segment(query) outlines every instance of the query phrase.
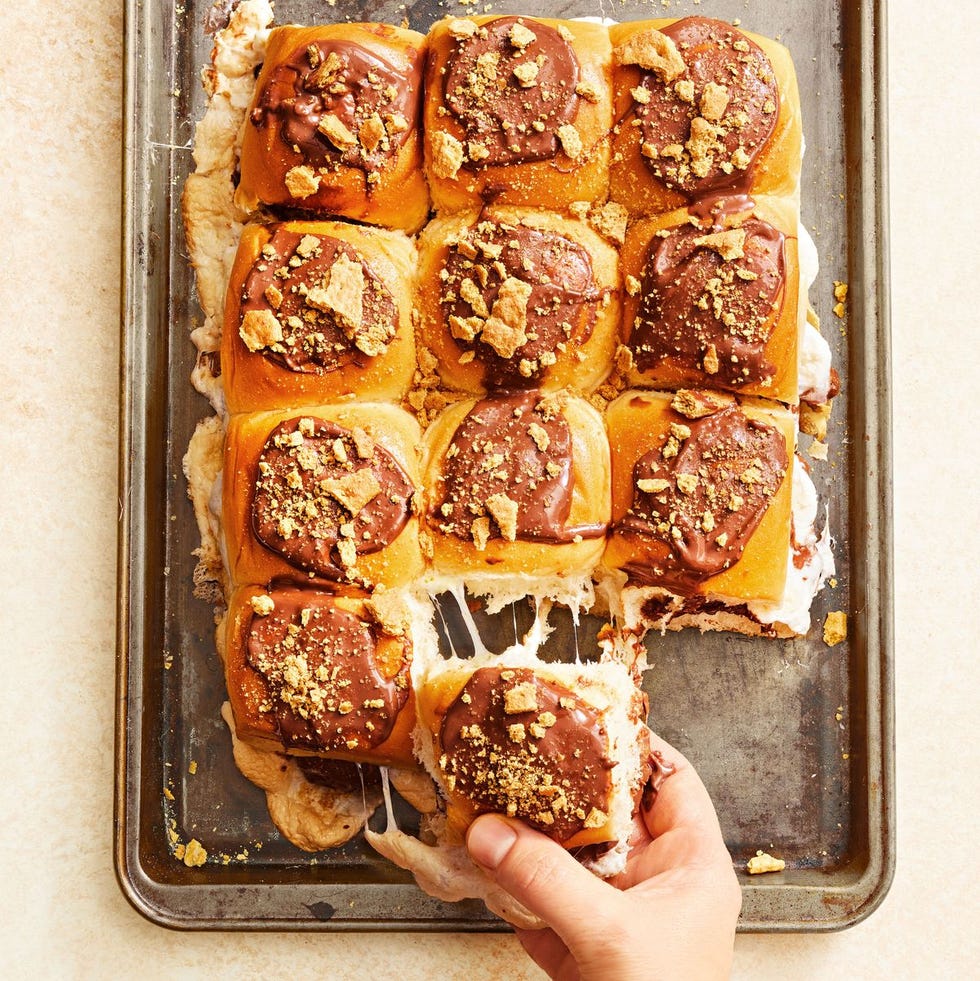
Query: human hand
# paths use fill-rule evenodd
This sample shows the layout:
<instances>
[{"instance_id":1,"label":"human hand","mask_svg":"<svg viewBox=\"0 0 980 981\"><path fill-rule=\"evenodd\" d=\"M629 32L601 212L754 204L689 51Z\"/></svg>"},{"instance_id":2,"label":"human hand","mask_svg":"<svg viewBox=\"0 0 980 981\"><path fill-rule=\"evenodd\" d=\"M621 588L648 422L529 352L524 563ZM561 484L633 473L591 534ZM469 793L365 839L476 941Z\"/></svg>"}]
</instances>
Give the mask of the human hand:
<instances>
[{"instance_id":1,"label":"human hand","mask_svg":"<svg viewBox=\"0 0 980 981\"><path fill-rule=\"evenodd\" d=\"M466 838L470 855L494 881L548 924L548 929L515 931L526 951L552 978L612 981L676 979L691 980L728 978L732 961L735 927L741 904L741 894L711 801L696 771L682 755L654 735L650 744L668 772L650 806L641 808L625 871L607 882L597 878L557 843L516 820L487 814L473 822Z\"/></svg>"}]
</instances>

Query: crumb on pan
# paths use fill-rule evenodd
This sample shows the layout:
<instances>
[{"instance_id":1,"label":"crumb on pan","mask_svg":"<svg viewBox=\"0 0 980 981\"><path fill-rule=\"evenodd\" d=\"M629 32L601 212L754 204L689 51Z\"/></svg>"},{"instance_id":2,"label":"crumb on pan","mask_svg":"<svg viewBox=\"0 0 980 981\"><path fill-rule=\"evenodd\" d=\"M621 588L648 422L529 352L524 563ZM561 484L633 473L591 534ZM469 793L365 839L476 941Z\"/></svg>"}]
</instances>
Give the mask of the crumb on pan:
<instances>
[{"instance_id":1,"label":"crumb on pan","mask_svg":"<svg viewBox=\"0 0 980 981\"><path fill-rule=\"evenodd\" d=\"M785 868L785 861L774 857L760 849L748 862L746 867L749 874L760 874L772 872L782 872Z\"/></svg>"},{"instance_id":2,"label":"crumb on pan","mask_svg":"<svg viewBox=\"0 0 980 981\"><path fill-rule=\"evenodd\" d=\"M847 615L842 611L832 611L827 614L824 624L823 637L825 644L831 647L835 646L847 638Z\"/></svg>"}]
</instances>

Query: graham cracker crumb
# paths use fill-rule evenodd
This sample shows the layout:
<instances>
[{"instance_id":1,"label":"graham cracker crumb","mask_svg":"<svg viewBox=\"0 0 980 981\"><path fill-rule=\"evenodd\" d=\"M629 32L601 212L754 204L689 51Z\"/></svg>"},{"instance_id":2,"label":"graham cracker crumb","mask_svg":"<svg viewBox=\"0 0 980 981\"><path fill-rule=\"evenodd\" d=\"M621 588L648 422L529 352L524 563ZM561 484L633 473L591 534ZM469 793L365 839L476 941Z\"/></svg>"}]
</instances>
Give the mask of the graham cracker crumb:
<instances>
[{"instance_id":1,"label":"graham cracker crumb","mask_svg":"<svg viewBox=\"0 0 980 981\"><path fill-rule=\"evenodd\" d=\"M250 602L251 607L254 613L259 616L266 616L272 613L275 608L275 603L272 597L267 594L260 594L251 597Z\"/></svg>"},{"instance_id":2,"label":"graham cracker crumb","mask_svg":"<svg viewBox=\"0 0 980 981\"><path fill-rule=\"evenodd\" d=\"M621 65L635 65L655 73L665 82L670 83L686 71L686 65L673 40L660 32L650 28L633 36L617 49L616 56Z\"/></svg>"},{"instance_id":3,"label":"graham cracker crumb","mask_svg":"<svg viewBox=\"0 0 980 981\"><path fill-rule=\"evenodd\" d=\"M540 451L545 452L550 444L550 438L546 430L537 423L531 423L528 428L528 433Z\"/></svg>"},{"instance_id":4,"label":"graham cracker crumb","mask_svg":"<svg viewBox=\"0 0 980 981\"><path fill-rule=\"evenodd\" d=\"M623 205L615 202L608 202L600 207L592 209L589 213L589 223L599 234L611 241L621 245L625 240L628 218L628 211Z\"/></svg>"},{"instance_id":5,"label":"graham cracker crumb","mask_svg":"<svg viewBox=\"0 0 980 981\"><path fill-rule=\"evenodd\" d=\"M333 146L342 151L352 148L358 142L355 136L351 131L339 118L328 113L323 115L317 127L318 131L330 141Z\"/></svg>"},{"instance_id":6,"label":"graham cracker crumb","mask_svg":"<svg viewBox=\"0 0 980 981\"><path fill-rule=\"evenodd\" d=\"M309 167L304 165L291 168L285 175L285 186L291 197L301 199L307 198L318 191L320 183L320 177Z\"/></svg>"},{"instance_id":7,"label":"graham cracker crumb","mask_svg":"<svg viewBox=\"0 0 980 981\"><path fill-rule=\"evenodd\" d=\"M700 105L701 115L710 122L719 122L723 117L729 103L729 93L727 87L709 81L705 86L702 93Z\"/></svg>"},{"instance_id":8,"label":"graham cracker crumb","mask_svg":"<svg viewBox=\"0 0 980 981\"><path fill-rule=\"evenodd\" d=\"M515 23L512 27L509 33L509 37L513 45L520 49L524 49L538 38L533 32L520 23Z\"/></svg>"},{"instance_id":9,"label":"graham cracker crumb","mask_svg":"<svg viewBox=\"0 0 980 981\"><path fill-rule=\"evenodd\" d=\"M359 129L359 139L362 145L369 153L373 153L381 142L387 135L384 124L379 114L375 112L366 119Z\"/></svg>"},{"instance_id":10,"label":"graham cracker crumb","mask_svg":"<svg viewBox=\"0 0 980 981\"><path fill-rule=\"evenodd\" d=\"M570 124L566 124L559 127L557 131L557 136L564 152L570 159L577 160L582 154L584 149L580 134L574 125Z\"/></svg>"},{"instance_id":11,"label":"graham cracker crumb","mask_svg":"<svg viewBox=\"0 0 980 981\"><path fill-rule=\"evenodd\" d=\"M184 848L182 858L184 864L188 867L199 867L204 865L208 857L206 849L195 839L191 839Z\"/></svg>"},{"instance_id":12,"label":"graham cracker crumb","mask_svg":"<svg viewBox=\"0 0 980 981\"><path fill-rule=\"evenodd\" d=\"M239 330L239 334L249 351L253 353L283 340L283 330L280 322L270 310L250 310L245 313Z\"/></svg>"},{"instance_id":13,"label":"graham cracker crumb","mask_svg":"<svg viewBox=\"0 0 980 981\"><path fill-rule=\"evenodd\" d=\"M706 391L681 389L677 391L671 401L671 409L689 419L698 419L716 412L726 404L722 398Z\"/></svg>"},{"instance_id":14,"label":"graham cracker crumb","mask_svg":"<svg viewBox=\"0 0 980 981\"><path fill-rule=\"evenodd\" d=\"M322 488L339 502L351 515L356 517L364 507L380 493L382 488L375 475L369 468L362 468L340 478L327 478L321 481Z\"/></svg>"},{"instance_id":15,"label":"graham cracker crumb","mask_svg":"<svg viewBox=\"0 0 980 981\"><path fill-rule=\"evenodd\" d=\"M505 540L516 541L518 507L517 503L505 494L499 493L489 496L486 502L487 509L498 525Z\"/></svg>"},{"instance_id":16,"label":"graham cracker crumb","mask_svg":"<svg viewBox=\"0 0 980 981\"><path fill-rule=\"evenodd\" d=\"M828 646L833 647L845 640L847 636L847 615L842 611L832 611L828 613L824 622L823 637L824 641Z\"/></svg>"},{"instance_id":17,"label":"graham cracker crumb","mask_svg":"<svg viewBox=\"0 0 980 981\"><path fill-rule=\"evenodd\" d=\"M490 534L490 519L485 515L474 520L471 525L470 529L476 549L481 552L484 551L489 540Z\"/></svg>"},{"instance_id":18,"label":"graham cracker crumb","mask_svg":"<svg viewBox=\"0 0 980 981\"><path fill-rule=\"evenodd\" d=\"M483 325L481 339L490 346L503 358L511 358L519 347L527 343L528 338L526 334L527 318L527 306L532 290L532 286L514 277L508 277L501 285L490 315Z\"/></svg>"},{"instance_id":19,"label":"graham cracker crumb","mask_svg":"<svg viewBox=\"0 0 980 981\"><path fill-rule=\"evenodd\" d=\"M771 872L782 872L785 868L785 861L781 859L776 858L760 850L751 858L747 864L747 871L751 874L759 874Z\"/></svg>"},{"instance_id":20,"label":"graham cracker crumb","mask_svg":"<svg viewBox=\"0 0 980 981\"><path fill-rule=\"evenodd\" d=\"M334 313L341 322L346 332L354 333L361 325L363 318L364 273L362 264L349 258L346 254L341 253L334 262L324 280L325 286L315 287L309 290L307 301L308 305L319 311Z\"/></svg>"},{"instance_id":21,"label":"graham cracker crumb","mask_svg":"<svg viewBox=\"0 0 980 981\"><path fill-rule=\"evenodd\" d=\"M477 25L472 21L461 18L450 20L447 26L450 35L459 40L466 39L473 37L477 30Z\"/></svg>"},{"instance_id":22,"label":"graham cracker crumb","mask_svg":"<svg viewBox=\"0 0 980 981\"><path fill-rule=\"evenodd\" d=\"M694 242L696 246L710 248L720 255L725 262L744 257L745 231L741 229L728 229L697 237Z\"/></svg>"},{"instance_id":23,"label":"graham cracker crumb","mask_svg":"<svg viewBox=\"0 0 980 981\"><path fill-rule=\"evenodd\" d=\"M445 179L455 179L464 160L464 148L461 142L450 134L443 132L434 132L431 137L432 153L432 169L437 177Z\"/></svg>"},{"instance_id":24,"label":"graham cracker crumb","mask_svg":"<svg viewBox=\"0 0 980 981\"><path fill-rule=\"evenodd\" d=\"M538 710L536 687L533 682L523 682L507 690L504 694L504 710L506 714L519 714Z\"/></svg>"}]
</instances>

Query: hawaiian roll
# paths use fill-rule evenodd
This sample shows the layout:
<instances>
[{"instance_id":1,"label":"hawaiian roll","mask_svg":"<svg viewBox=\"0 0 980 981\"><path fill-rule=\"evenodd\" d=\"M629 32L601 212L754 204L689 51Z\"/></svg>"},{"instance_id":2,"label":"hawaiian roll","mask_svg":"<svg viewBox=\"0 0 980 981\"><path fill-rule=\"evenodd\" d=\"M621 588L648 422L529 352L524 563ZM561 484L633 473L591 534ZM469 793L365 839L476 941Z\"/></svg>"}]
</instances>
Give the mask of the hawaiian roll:
<instances>
[{"instance_id":1,"label":"hawaiian roll","mask_svg":"<svg viewBox=\"0 0 980 981\"><path fill-rule=\"evenodd\" d=\"M413 652L408 614L400 620L377 613L370 596L335 595L319 590L284 586L271 588L243 587L232 597L226 626L225 665L227 686L239 739L259 748L381 764L413 765L411 733L415 723L414 697L408 677Z\"/></svg>"},{"instance_id":2,"label":"hawaiian roll","mask_svg":"<svg viewBox=\"0 0 980 981\"><path fill-rule=\"evenodd\" d=\"M610 44L607 29L597 24L514 16L447 18L435 24L429 35L430 52L426 70L425 133L425 165L435 210L449 212L491 202L562 209L577 200L604 201L607 195L612 98L610 84Z\"/></svg>"},{"instance_id":3,"label":"hawaiian roll","mask_svg":"<svg viewBox=\"0 0 980 981\"><path fill-rule=\"evenodd\" d=\"M572 850L601 874L612 874L623 866L640 790L648 775L649 751L645 696L636 687L627 669L619 663L546 664L517 648L501 656L486 655L473 659L431 663L417 686L418 726L416 734L416 752L446 798L446 823L442 839L447 845L462 840L470 823L480 814L494 812L520 819Z\"/></svg>"},{"instance_id":4,"label":"hawaiian roll","mask_svg":"<svg viewBox=\"0 0 980 981\"><path fill-rule=\"evenodd\" d=\"M795 72L788 50L774 41L743 31L726 22L697 16L676 20L656 20L617 24L610 29L613 50L614 128L609 196L637 216L665 212L707 195L739 193L783 195L798 201L802 150L801 112Z\"/></svg>"},{"instance_id":5,"label":"hawaiian roll","mask_svg":"<svg viewBox=\"0 0 980 981\"><path fill-rule=\"evenodd\" d=\"M795 443L795 418L790 411L775 404L699 390L684 390L674 393L628 391L608 407L607 420L612 456L612 523L603 566L626 573L628 585L657 586L675 597L722 595L729 601L776 600L783 595L790 544L792 474Z\"/></svg>"},{"instance_id":6,"label":"hawaiian roll","mask_svg":"<svg viewBox=\"0 0 980 981\"><path fill-rule=\"evenodd\" d=\"M498 392L479 401L467 400L451 405L430 425L425 438L426 520L436 578L461 577L468 585L483 578L498 579L503 589L509 583L523 592L536 593L535 580L587 577L601 556L609 517L609 450L601 417L590 405L563 392L547 394L532 390Z\"/></svg>"},{"instance_id":7,"label":"hawaiian roll","mask_svg":"<svg viewBox=\"0 0 980 981\"><path fill-rule=\"evenodd\" d=\"M275 579L366 587L403 585L416 579L422 572L423 562L418 540L419 428L414 419L401 408L382 403L349 404L231 416L225 446L225 464L222 488L222 520L227 560L233 583L265 585Z\"/></svg>"},{"instance_id":8,"label":"hawaiian roll","mask_svg":"<svg viewBox=\"0 0 980 981\"><path fill-rule=\"evenodd\" d=\"M241 178L236 197L238 205L251 212L261 204L319 215L332 215L414 232L424 223L429 209L428 191L422 171L421 100L426 38L417 32L378 23L344 24L309 27L285 26L272 30L242 139Z\"/></svg>"},{"instance_id":9,"label":"hawaiian roll","mask_svg":"<svg viewBox=\"0 0 980 981\"><path fill-rule=\"evenodd\" d=\"M586 224L542 211L496 207L435 218L420 236L420 274L418 282L420 340L437 358L439 373L446 387L478 394L499 387L593 390L609 372L617 340L620 300L617 252Z\"/></svg>"},{"instance_id":10,"label":"hawaiian roll","mask_svg":"<svg viewBox=\"0 0 980 981\"><path fill-rule=\"evenodd\" d=\"M716 197L669 213L635 221L630 227L621 253L624 282L624 338L633 354L632 383L662 390L703 387L771 398L790 404L798 402L798 341L805 297L800 301L796 206L784 200L768 198L755 201L744 196Z\"/></svg>"},{"instance_id":11,"label":"hawaiian roll","mask_svg":"<svg viewBox=\"0 0 980 981\"><path fill-rule=\"evenodd\" d=\"M316 404L357 396L364 400L402 400L410 385L417 362L411 316L416 254L413 242L402 233L339 222L289 222L281 224L247 226L241 239L227 294L221 354L221 368L228 411L237 412Z\"/></svg>"}]
</instances>

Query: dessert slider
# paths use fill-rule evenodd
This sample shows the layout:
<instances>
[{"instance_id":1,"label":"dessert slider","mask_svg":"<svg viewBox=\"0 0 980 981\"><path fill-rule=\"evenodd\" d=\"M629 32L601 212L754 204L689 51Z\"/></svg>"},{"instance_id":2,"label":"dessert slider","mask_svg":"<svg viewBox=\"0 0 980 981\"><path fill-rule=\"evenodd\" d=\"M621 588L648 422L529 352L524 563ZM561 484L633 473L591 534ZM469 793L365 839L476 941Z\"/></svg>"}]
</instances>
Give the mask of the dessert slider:
<instances>
[{"instance_id":1,"label":"dessert slider","mask_svg":"<svg viewBox=\"0 0 980 981\"><path fill-rule=\"evenodd\" d=\"M449 388L479 394L496 387L574 388L586 392L598 385L610 370L620 314L618 263L616 251L586 224L543 211L493 206L435 218L419 237L418 307L421 339L436 357L442 382Z\"/></svg>"},{"instance_id":2,"label":"dessert slider","mask_svg":"<svg viewBox=\"0 0 980 981\"><path fill-rule=\"evenodd\" d=\"M681 20L652 20L611 26L615 124L610 172L610 197L638 215L668 211L689 201L720 192L782 195L798 199L802 140L800 104L794 67L787 49L772 40L742 31L726 22L690 16Z\"/></svg>"},{"instance_id":3,"label":"dessert slider","mask_svg":"<svg viewBox=\"0 0 980 981\"><path fill-rule=\"evenodd\" d=\"M798 343L805 316L805 296L801 296L796 207L782 198L713 197L697 205L633 222L628 231L621 255L624 280L624 337L633 354L632 383L662 389L694 387L717 388L794 403L798 402Z\"/></svg>"},{"instance_id":4,"label":"dessert slider","mask_svg":"<svg viewBox=\"0 0 980 981\"><path fill-rule=\"evenodd\" d=\"M399 401L408 391L417 362L411 317L415 260L415 244L402 233L339 222L289 222L270 225L248 225L243 232L229 283L222 336L221 367L227 405L230 413L316 404L357 396L362 399Z\"/></svg>"},{"instance_id":5,"label":"dessert slider","mask_svg":"<svg viewBox=\"0 0 980 981\"><path fill-rule=\"evenodd\" d=\"M415 724L414 697L408 677L412 657L411 626L408 615L398 618L378 608L368 595L336 595L320 590L287 586L270 588L244 587L233 595L226 624L225 655L226 682L238 738L256 748L398 766L414 766L411 733Z\"/></svg>"},{"instance_id":6,"label":"dessert slider","mask_svg":"<svg viewBox=\"0 0 980 981\"><path fill-rule=\"evenodd\" d=\"M341 846L358 834L382 801L380 772L377 768L344 761L305 756L293 756L256 747L238 738L230 704L225 702L220 713L230 731L235 764L244 777L264 791L270 818L283 836L299 849L312 852Z\"/></svg>"},{"instance_id":7,"label":"dessert slider","mask_svg":"<svg viewBox=\"0 0 980 981\"><path fill-rule=\"evenodd\" d=\"M417 422L401 408L383 403L355 403L232 416L226 438L221 507L226 559L234 585L265 585L275 579L360 586L397 586L413 581L422 573L423 563L419 545L416 494L419 483L418 448L421 438Z\"/></svg>"},{"instance_id":8,"label":"dessert slider","mask_svg":"<svg viewBox=\"0 0 980 981\"><path fill-rule=\"evenodd\" d=\"M601 556L609 517L609 449L601 417L588 403L562 392L547 394L534 390L498 392L480 400L467 400L451 405L432 422L425 435L424 473L426 492L425 516L436 584L461 580L474 591L497 596L491 608L527 594L543 595L565 602L564 593L577 594Z\"/></svg>"},{"instance_id":9,"label":"dessert slider","mask_svg":"<svg viewBox=\"0 0 980 981\"><path fill-rule=\"evenodd\" d=\"M791 522L795 427L793 412L776 404L711 392L685 390L675 393L627 391L608 407L607 420L612 457L612 524L602 566L620 574L626 628L695 625L705 628L738 629L751 633L770 632L744 614L751 601L779 602L786 588L788 557L792 557ZM682 614L692 614L694 619L674 620Z\"/></svg>"},{"instance_id":10,"label":"dessert slider","mask_svg":"<svg viewBox=\"0 0 980 981\"><path fill-rule=\"evenodd\" d=\"M413 873L422 889L442 899L482 898L493 911L519 926L542 926L522 907L501 893L470 860L464 845L466 830L478 815L493 812L520 819L560 843L597 874L608 877L623 870L640 795L652 769L646 699L623 664L613 661L574 664L542 663L529 650L515 648L501 655L483 655L465 660L433 661L416 678L418 721L415 750L444 797L444 818L427 822L436 844L428 846L390 826L384 834L366 831L366 839L377 851Z\"/></svg>"},{"instance_id":11,"label":"dessert slider","mask_svg":"<svg viewBox=\"0 0 980 981\"><path fill-rule=\"evenodd\" d=\"M562 209L575 200L605 201L608 186L609 136L612 119L608 31L598 24L510 16L481 18L447 18L435 24L429 35L429 56L426 69L425 132L425 167L436 211L453 211L491 202Z\"/></svg>"},{"instance_id":12,"label":"dessert slider","mask_svg":"<svg viewBox=\"0 0 980 981\"><path fill-rule=\"evenodd\" d=\"M241 179L235 201L248 212L261 204L323 215L335 215L413 232L423 225L429 209L428 192L421 167L422 155L420 124L425 37L416 32L377 23L279 27L270 32L266 55L242 138Z\"/></svg>"}]
</instances>

